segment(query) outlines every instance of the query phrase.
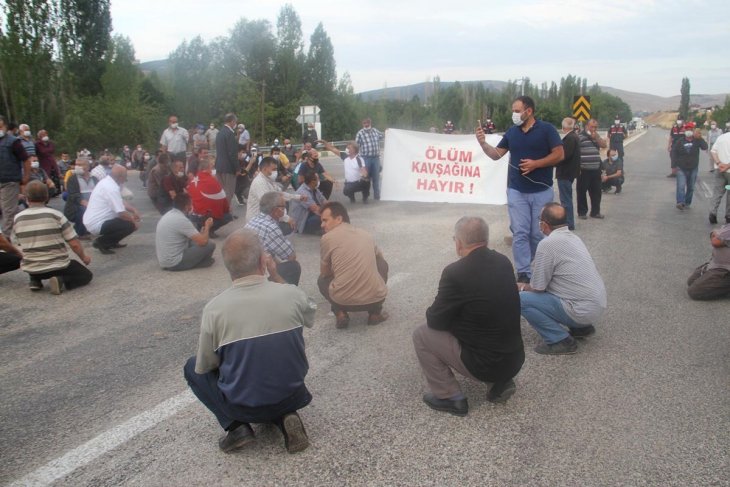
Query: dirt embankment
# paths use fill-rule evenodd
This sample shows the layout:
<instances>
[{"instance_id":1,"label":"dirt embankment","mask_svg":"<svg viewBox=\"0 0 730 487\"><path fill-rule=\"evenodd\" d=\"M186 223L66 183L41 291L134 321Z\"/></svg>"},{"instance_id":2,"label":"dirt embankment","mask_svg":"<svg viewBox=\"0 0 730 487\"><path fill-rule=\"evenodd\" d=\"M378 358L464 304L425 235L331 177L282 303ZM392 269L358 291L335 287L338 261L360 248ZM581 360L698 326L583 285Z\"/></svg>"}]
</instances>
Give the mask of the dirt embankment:
<instances>
[{"instance_id":1,"label":"dirt embankment","mask_svg":"<svg viewBox=\"0 0 730 487\"><path fill-rule=\"evenodd\" d=\"M642 118L647 124L654 125L667 129L670 129L675 123L677 119L678 112L657 112L646 116Z\"/></svg>"}]
</instances>

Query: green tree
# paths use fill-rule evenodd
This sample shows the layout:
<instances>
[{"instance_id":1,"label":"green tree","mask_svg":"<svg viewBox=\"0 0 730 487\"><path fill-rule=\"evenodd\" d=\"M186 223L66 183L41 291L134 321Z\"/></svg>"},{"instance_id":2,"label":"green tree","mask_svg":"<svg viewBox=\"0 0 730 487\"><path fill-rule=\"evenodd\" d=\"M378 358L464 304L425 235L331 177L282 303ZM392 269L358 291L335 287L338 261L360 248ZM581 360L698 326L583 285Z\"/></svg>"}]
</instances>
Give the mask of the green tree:
<instances>
[{"instance_id":1,"label":"green tree","mask_svg":"<svg viewBox=\"0 0 730 487\"><path fill-rule=\"evenodd\" d=\"M310 45L306 62L307 84L305 90L315 103L321 106L325 105L330 96L334 93L337 81L336 68L333 45L321 22L317 26L310 39Z\"/></svg>"},{"instance_id":2,"label":"green tree","mask_svg":"<svg viewBox=\"0 0 730 487\"><path fill-rule=\"evenodd\" d=\"M689 78L685 77L682 79L680 92L681 96L679 108L679 117L683 120L688 120L689 113L690 97L690 83Z\"/></svg>"}]
</instances>

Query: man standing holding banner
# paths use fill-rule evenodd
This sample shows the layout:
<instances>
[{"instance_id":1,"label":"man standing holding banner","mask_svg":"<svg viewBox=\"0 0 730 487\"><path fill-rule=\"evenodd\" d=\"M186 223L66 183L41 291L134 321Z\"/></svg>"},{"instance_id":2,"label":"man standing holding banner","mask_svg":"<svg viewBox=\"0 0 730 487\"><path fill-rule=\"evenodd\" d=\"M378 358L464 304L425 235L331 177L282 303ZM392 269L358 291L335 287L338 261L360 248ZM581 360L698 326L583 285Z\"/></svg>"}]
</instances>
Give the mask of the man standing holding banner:
<instances>
[{"instance_id":1,"label":"man standing holding banner","mask_svg":"<svg viewBox=\"0 0 730 487\"><path fill-rule=\"evenodd\" d=\"M356 142L359 148L359 153L365 162L369 176L372 182L374 196L375 200L380 200L380 174L381 170L379 152L379 143L384 137L383 133L373 127L370 118L365 118L362 122L362 129L356 135Z\"/></svg>"},{"instance_id":2,"label":"man standing holding banner","mask_svg":"<svg viewBox=\"0 0 730 487\"><path fill-rule=\"evenodd\" d=\"M512 118L514 126L507 130L500 142L494 147L487 143L483 129L477 126L476 137L484 153L494 160L498 160L509 151L510 155L507 196L511 230L513 234L512 251L518 282L526 283L530 281L530 264L535 255L538 244L544 237L539 228L540 212L546 204L553 201L553 167L564 159L564 153L562 141L556 129L551 124L535 119L535 102L528 96L519 96L512 104Z\"/></svg>"}]
</instances>

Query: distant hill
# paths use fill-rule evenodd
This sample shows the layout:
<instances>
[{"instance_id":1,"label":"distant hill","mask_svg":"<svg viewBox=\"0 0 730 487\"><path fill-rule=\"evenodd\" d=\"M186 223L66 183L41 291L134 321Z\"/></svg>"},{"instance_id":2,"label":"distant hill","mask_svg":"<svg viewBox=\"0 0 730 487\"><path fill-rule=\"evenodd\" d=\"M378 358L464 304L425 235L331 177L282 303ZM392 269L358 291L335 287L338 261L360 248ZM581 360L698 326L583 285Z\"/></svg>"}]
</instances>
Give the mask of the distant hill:
<instances>
[{"instance_id":1,"label":"distant hill","mask_svg":"<svg viewBox=\"0 0 730 487\"><path fill-rule=\"evenodd\" d=\"M599 86L603 91L620 98L630 106L633 113L652 113L666 111L677 111L680 101L680 95L665 97L643 93L632 92L605 86ZM410 85L395 87L389 87L357 93L364 101L391 100L397 100L408 101L417 95L422 102L430 97L434 89L434 84L429 81ZM723 106L730 93L709 95L705 94L691 94L690 103L699 107ZM495 80L480 80L459 82L464 85L481 83L485 89L493 91L501 91L507 86L507 82ZM159 60L140 63L139 67L144 72L158 71L163 73L167 68L167 59ZM446 88L450 86L455 82L440 81L441 87Z\"/></svg>"}]
</instances>

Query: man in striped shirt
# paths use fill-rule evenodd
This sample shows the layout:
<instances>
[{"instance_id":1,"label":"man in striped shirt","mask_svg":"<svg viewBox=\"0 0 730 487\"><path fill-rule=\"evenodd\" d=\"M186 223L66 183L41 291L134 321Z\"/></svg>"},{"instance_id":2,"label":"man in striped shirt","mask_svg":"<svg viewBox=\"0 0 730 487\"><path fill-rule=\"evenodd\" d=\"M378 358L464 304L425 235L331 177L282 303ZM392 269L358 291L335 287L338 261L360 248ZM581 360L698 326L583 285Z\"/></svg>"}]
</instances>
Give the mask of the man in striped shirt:
<instances>
[{"instance_id":1,"label":"man in striped shirt","mask_svg":"<svg viewBox=\"0 0 730 487\"><path fill-rule=\"evenodd\" d=\"M592 323L600 317L607 307L607 300L605 286L587 249L581 239L568 229L565 210L560 204L553 202L544 206L540 216L540 229L547 236L538 245L534 261L530 284L518 283L522 315L543 338L543 342L534 349L537 353L550 355L575 353L577 349L575 338L584 338L596 332Z\"/></svg>"},{"instance_id":2,"label":"man in striped shirt","mask_svg":"<svg viewBox=\"0 0 730 487\"><path fill-rule=\"evenodd\" d=\"M586 124L584 131L580 133L580 150L581 154L580 173L577 183L577 210L579 219L587 219L588 207L586 193L587 191L591 201L590 218L604 219L604 217L600 212L600 207L602 191L601 186L601 172L600 168L602 160L600 154L600 148L607 148L607 141L601 138L597 132L598 124L597 120L591 119Z\"/></svg>"},{"instance_id":3,"label":"man in striped shirt","mask_svg":"<svg viewBox=\"0 0 730 487\"><path fill-rule=\"evenodd\" d=\"M47 186L39 181L32 181L26 186L25 194L30 207L15 216L14 229L23 253L21 269L30 275L30 289L35 291L43 289L43 280L49 280L52 294L60 294L63 288L70 289L86 285L92 280L93 275L86 267L77 261L70 259L66 242L86 266L91 260L82 247L73 226L61 212L45 206L48 196Z\"/></svg>"}]
</instances>

